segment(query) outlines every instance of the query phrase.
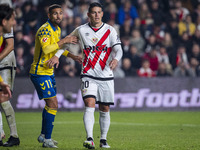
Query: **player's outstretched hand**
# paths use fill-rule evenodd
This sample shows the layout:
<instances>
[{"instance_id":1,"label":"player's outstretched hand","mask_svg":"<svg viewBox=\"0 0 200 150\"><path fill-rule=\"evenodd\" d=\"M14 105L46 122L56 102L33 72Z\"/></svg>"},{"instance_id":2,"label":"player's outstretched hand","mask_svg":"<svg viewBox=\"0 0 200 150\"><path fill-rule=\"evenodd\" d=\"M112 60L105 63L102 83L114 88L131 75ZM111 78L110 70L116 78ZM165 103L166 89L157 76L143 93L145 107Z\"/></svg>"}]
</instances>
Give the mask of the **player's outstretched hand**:
<instances>
[{"instance_id":1,"label":"player's outstretched hand","mask_svg":"<svg viewBox=\"0 0 200 150\"><path fill-rule=\"evenodd\" d=\"M65 43L72 44L77 44L78 40L79 39L75 36L68 35L70 36L66 36L65 39L64 37Z\"/></svg>"},{"instance_id":2,"label":"player's outstretched hand","mask_svg":"<svg viewBox=\"0 0 200 150\"><path fill-rule=\"evenodd\" d=\"M117 67L118 63L118 60L114 59L110 62L110 64L109 65L111 70L113 70Z\"/></svg>"},{"instance_id":3,"label":"player's outstretched hand","mask_svg":"<svg viewBox=\"0 0 200 150\"><path fill-rule=\"evenodd\" d=\"M12 96L12 93L11 93L9 85L5 84L4 82L0 82L0 85L2 89L3 93L3 95L9 98L13 97Z\"/></svg>"},{"instance_id":4,"label":"player's outstretched hand","mask_svg":"<svg viewBox=\"0 0 200 150\"><path fill-rule=\"evenodd\" d=\"M75 61L76 61L80 64L82 64L82 57L80 56L76 56L72 59Z\"/></svg>"},{"instance_id":5,"label":"player's outstretched hand","mask_svg":"<svg viewBox=\"0 0 200 150\"><path fill-rule=\"evenodd\" d=\"M57 56L53 56L52 58L46 61L48 67L51 68L52 68L55 64L57 69L59 65L59 58Z\"/></svg>"}]
</instances>

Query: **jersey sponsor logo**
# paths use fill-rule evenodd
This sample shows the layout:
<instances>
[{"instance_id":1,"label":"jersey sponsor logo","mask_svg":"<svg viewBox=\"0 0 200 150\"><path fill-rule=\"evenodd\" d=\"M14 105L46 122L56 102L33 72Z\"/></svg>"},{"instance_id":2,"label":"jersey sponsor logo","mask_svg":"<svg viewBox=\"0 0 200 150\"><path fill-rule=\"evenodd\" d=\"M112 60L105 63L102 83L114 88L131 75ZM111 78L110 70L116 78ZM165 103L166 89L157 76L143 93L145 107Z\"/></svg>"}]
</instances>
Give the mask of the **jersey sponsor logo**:
<instances>
[{"instance_id":1,"label":"jersey sponsor logo","mask_svg":"<svg viewBox=\"0 0 200 150\"><path fill-rule=\"evenodd\" d=\"M104 48L105 50L106 45L102 45L104 41L105 41L110 34L111 31L108 29L99 41L94 48L95 49L97 49L98 47L98 50L93 51L94 54L94 52L96 53L92 61L90 58L88 59L90 52L88 49L85 49L83 50L86 57L85 58L83 62L83 66L84 68L83 73L87 73L87 72L91 67L93 70L98 60L102 70L104 70L106 63L107 60L111 52L111 47L107 48L106 48L107 50L103 52L105 52L107 53L105 55L102 61L102 59L99 60L99 58L100 54L104 51L102 51L102 48L103 50ZM101 50L99 50L100 47L101 49ZM86 64L87 62L87 66Z\"/></svg>"},{"instance_id":2,"label":"jersey sponsor logo","mask_svg":"<svg viewBox=\"0 0 200 150\"><path fill-rule=\"evenodd\" d=\"M101 51L106 52L108 49L109 48L104 45L98 46L94 46L84 45L84 50L89 51L93 53L99 51Z\"/></svg>"},{"instance_id":3,"label":"jersey sponsor logo","mask_svg":"<svg viewBox=\"0 0 200 150\"><path fill-rule=\"evenodd\" d=\"M42 38L44 39L42 40L44 43L47 42L48 38L44 37L46 38Z\"/></svg>"}]
</instances>

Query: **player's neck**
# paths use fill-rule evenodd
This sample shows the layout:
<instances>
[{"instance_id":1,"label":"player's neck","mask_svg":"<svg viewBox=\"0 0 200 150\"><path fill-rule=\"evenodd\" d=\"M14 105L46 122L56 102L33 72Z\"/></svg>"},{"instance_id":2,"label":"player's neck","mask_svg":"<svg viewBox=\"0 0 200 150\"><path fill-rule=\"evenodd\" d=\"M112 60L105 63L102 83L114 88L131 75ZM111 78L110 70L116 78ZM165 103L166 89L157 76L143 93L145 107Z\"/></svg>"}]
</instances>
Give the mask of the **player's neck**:
<instances>
[{"instance_id":1,"label":"player's neck","mask_svg":"<svg viewBox=\"0 0 200 150\"><path fill-rule=\"evenodd\" d=\"M103 22L97 23L99 24L95 24L91 22L90 23L91 27L94 28L100 28L102 26Z\"/></svg>"}]
</instances>

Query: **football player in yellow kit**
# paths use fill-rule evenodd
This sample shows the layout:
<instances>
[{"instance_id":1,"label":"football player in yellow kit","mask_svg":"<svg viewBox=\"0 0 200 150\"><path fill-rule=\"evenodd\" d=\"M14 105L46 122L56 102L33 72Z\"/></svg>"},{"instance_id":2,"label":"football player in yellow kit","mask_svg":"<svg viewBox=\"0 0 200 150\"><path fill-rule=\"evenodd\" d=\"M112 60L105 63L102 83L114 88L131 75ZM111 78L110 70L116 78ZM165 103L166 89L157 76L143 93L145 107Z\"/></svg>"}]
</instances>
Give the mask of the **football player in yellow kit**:
<instances>
[{"instance_id":1,"label":"football player in yellow kit","mask_svg":"<svg viewBox=\"0 0 200 150\"><path fill-rule=\"evenodd\" d=\"M56 84L54 76L54 67L49 68L46 61L50 59L63 45L67 43L76 44L78 40L76 36L67 36L60 40L61 31L58 25L62 20L63 16L63 12L60 5L54 4L49 7L48 17L48 21L39 28L36 34L35 41L35 48L34 59L30 71L30 77L35 87L39 97L39 99L44 99L46 105L43 110L42 119L42 127L40 136L38 138L38 142L43 143L43 147L57 148L56 141L51 139L52 129L53 131L53 124L55 116L57 112L58 104L56 94ZM65 51L64 56L68 56L78 61L81 60L78 56L74 56L67 51Z\"/></svg>"}]
</instances>

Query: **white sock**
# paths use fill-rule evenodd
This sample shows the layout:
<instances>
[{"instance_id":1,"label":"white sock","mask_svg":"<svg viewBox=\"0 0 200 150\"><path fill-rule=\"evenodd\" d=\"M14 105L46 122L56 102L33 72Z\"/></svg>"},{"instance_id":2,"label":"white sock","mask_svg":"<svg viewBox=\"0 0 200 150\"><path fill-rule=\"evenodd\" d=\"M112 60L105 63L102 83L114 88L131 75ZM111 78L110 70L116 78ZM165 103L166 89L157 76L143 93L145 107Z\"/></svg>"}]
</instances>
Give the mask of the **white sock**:
<instances>
[{"instance_id":1,"label":"white sock","mask_svg":"<svg viewBox=\"0 0 200 150\"><path fill-rule=\"evenodd\" d=\"M3 126L2 115L0 111L0 142L2 139L2 135L4 131L3 130Z\"/></svg>"},{"instance_id":2,"label":"white sock","mask_svg":"<svg viewBox=\"0 0 200 150\"><path fill-rule=\"evenodd\" d=\"M110 122L110 112L105 112L101 111L99 112L100 114L99 121L101 132L101 138L99 139L105 139L106 141L108 130L109 130Z\"/></svg>"},{"instance_id":3,"label":"white sock","mask_svg":"<svg viewBox=\"0 0 200 150\"><path fill-rule=\"evenodd\" d=\"M15 113L11 104L10 101L6 101L2 103L1 102L1 106L5 114L6 118L7 121L10 129L10 136L16 137L16 138L18 137L15 118Z\"/></svg>"},{"instance_id":4,"label":"white sock","mask_svg":"<svg viewBox=\"0 0 200 150\"><path fill-rule=\"evenodd\" d=\"M93 137L93 128L95 120L94 118L94 114L95 108L87 107L85 107L85 110L83 118L85 129L87 134L87 138L91 137L92 139Z\"/></svg>"}]
</instances>

